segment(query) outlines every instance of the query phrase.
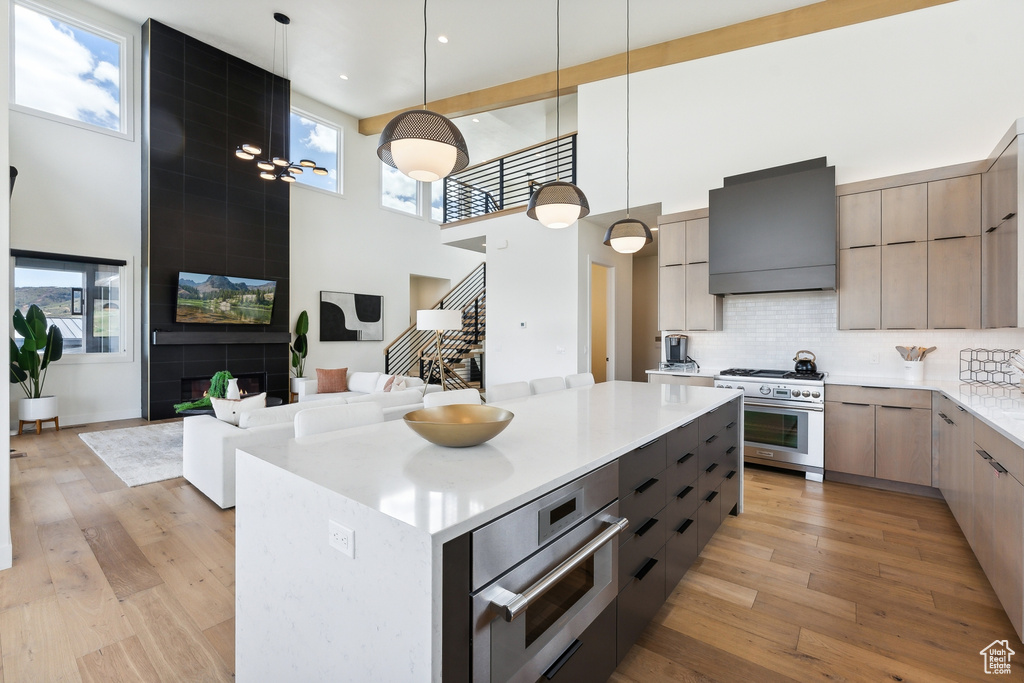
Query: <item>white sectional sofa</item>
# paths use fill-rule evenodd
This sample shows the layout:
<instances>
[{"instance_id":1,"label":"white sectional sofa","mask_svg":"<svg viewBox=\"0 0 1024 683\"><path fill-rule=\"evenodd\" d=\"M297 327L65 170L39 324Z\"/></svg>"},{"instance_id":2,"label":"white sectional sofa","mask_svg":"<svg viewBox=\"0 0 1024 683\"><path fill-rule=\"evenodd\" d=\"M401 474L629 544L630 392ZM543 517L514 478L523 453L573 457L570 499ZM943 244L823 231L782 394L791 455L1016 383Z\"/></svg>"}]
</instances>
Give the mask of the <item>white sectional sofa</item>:
<instances>
[{"instance_id":1,"label":"white sectional sofa","mask_svg":"<svg viewBox=\"0 0 1024 683\"><path fill-rule=\"evenodd\" d=\"M383 392L390 375L378 372L353 372L347 377L348 391L328 394L319 394L316 378L298 378L295 382L295 389L299 402L315 400L319 400L326 396L336 397L375 394ZM421 379L414 377L404 377L407 387L416 388L422 393L424 383ZM426 389L426 393L442 390L440 385L429 385Z\"/></svg>"},{"instance_id":2,"label":"white sectional sofa","mask_svg":"<svg viewBox=\"0 0 1024 683\"><path fill-rule=\"evenodd\" d=\"M294 415L305 409L342 403L355 403L373 401L381 406L386 420L399 419L407 413L423 407L421 387L395 392L378 392L366 393L355 391L321 395L313 394L302 402L258 409L242 413L236 426L210 415L193 416L184 418L183 476L222 509L235 506L235 449L272 440L294 438Z\"/></svg>"}]
</instances>

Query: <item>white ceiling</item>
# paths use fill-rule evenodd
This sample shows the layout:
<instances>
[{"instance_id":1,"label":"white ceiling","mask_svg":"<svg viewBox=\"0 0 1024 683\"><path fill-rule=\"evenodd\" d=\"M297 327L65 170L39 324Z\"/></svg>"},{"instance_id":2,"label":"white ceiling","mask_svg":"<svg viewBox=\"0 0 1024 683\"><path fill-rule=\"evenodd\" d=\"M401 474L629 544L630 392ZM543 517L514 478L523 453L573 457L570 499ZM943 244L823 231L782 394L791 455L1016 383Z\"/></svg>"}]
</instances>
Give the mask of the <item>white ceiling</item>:
<instances>
[{"instance_id":1,"label":"white ceiling","mask_svg":"<svg viewBox=\"0 0 1024 683\"><path fill-rule=\"evenodd\" d=\"M294 90L361 119L421 103L423 83L423 4L418 0L306 0L299 2L258 0L90 0L94 4L141 24L149 17L269 70L274 59L275 10L288 14L289 74ZM555 0L435 0L428 5L428 98L433 100L504 83L555 70ZM641 0L631 3L631 48L646 46L810 4L811 0ZM561 65L565 67L624 52L626 0L565 0L561 2ZM443 32L451 41L444 46L435 39Z\"/></svg>"}]
</instances>

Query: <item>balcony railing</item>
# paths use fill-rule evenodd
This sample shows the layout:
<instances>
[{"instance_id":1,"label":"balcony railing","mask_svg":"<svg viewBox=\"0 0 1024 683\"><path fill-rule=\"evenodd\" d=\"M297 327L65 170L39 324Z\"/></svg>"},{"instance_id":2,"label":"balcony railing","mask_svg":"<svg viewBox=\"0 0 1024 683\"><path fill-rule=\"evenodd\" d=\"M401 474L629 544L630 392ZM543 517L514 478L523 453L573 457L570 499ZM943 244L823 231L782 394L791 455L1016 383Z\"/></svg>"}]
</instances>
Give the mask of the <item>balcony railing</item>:
<instances>
[{"instance_id":1,"label":"balcony railing","mask_svg":"<svg viewBox=\"0 0 1024 683\"><path fill-rule=\"evenodd\" d=\"M576 132L513 153L503 157L472 166L444 179L443 222L449 223L485 215L494 212L526 205L537 186L558 179L576 183Z\"/></svg>"}]
</instances>

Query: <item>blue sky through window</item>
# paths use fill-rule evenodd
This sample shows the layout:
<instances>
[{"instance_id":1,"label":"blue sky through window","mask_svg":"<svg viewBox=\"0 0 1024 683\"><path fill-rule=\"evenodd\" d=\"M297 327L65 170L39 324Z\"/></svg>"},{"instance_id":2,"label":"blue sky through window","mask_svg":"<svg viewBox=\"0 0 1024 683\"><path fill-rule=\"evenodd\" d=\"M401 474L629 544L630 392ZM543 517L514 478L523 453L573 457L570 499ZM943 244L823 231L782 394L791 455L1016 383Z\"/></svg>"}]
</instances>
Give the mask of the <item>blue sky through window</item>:
<instances>
[{"instance_id":1,"label":"blue sky through window","mask_svg":"<svg viewBox=\"0 0 1024 683\"><path fill-rule=\"evenodd\" d=\"M297 182L333 192L341 192L339 168L339 129L306 117L293 111L290 118L290 160L296 163L303 159L310 159L329 171L327 176L314 174L311 169L305 169L303 173L297 176Z\"/></svg>"},{"instance_id":2,"label":"blue sky through window","mask_svg":"<svg viewBox=\"0 0 1024 683\"><path fill-rule=\"evenodd\" d=\"M383 207L392 209L415 215L419 213L418 206L418 189L419 183L415 180L406 176L397 169L381 162L382 174L382 194L381 203Z\"/></svg>"}]
</instances>

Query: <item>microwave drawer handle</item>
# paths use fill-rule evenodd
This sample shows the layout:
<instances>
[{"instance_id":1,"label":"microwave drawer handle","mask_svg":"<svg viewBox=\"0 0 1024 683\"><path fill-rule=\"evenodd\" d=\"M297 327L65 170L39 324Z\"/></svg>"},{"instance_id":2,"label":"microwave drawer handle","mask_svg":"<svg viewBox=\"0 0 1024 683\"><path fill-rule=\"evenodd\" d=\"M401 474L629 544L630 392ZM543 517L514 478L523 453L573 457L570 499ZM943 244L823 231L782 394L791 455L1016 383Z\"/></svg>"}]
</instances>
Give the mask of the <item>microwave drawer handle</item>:
<instances>
[{"instance_id":1,"label":"microwave drawer handle","mask_svg":"<svg viewBox=\"0 0 1024 683\"><path fill-rule=\"evenodd\" d=\"M615 521L572 555L522 593L516 594L505 604L491 603L492 607L496 609L505 621L510 622L522 614L533 603L559 582L563 578L592 556L604 545L629 526L628 518L621 518Z\"/></svg>"},{"instance_id":2,"label":"microwave drawer handle","mask_svg":"<svg viewBox=\"0 0 1024 683\"><path fill-rule=\"evenodd\" d=\"M813 404L795 404L793 403L785 405L759 402L746 400L744 405L746 406L787 409L795 411L812 412L824 412L824 406ZM865 404L855 404L858 405L867 405Z\"/></svg>"}]
</instances>

